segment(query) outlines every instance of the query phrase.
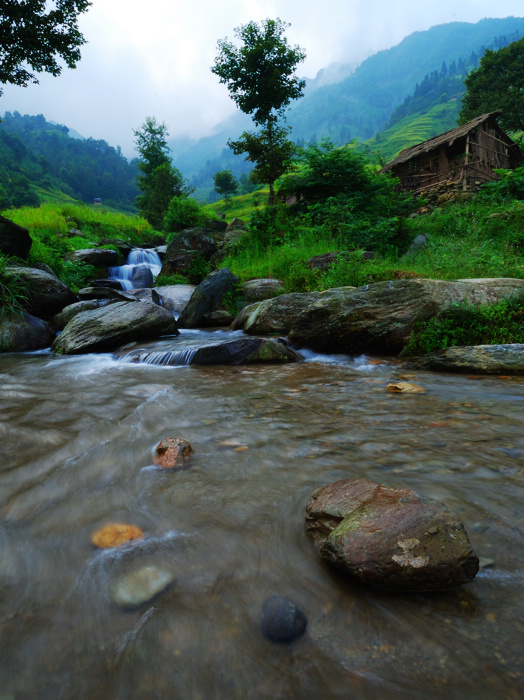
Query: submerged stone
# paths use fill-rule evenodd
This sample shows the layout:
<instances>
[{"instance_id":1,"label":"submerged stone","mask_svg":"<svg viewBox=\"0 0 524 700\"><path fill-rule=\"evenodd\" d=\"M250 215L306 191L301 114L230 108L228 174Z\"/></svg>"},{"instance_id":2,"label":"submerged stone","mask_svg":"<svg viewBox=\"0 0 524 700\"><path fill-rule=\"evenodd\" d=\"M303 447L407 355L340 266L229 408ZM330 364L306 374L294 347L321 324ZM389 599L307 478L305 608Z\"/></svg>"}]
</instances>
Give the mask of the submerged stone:
<instances>
[{"instance_id":1,"label":"submerged stone","mask_svg":"<svg viewBox=\"0 0 524 700\"><path fill-rule=\"evenodd\" d=\"M167 570L151 565L143 567L123 576L115 582L111 589L111 599L119 606L125 608L135 608L151 600L158 595L164 590L173 582L174 578L173 574Z\"/></svg>"},{"instance_id":2,"label":"submerged stone","mask_svg":"<svg viewBox=\"0 0 524 700\"><path fill-rule=\"evenodd\" d=\"M400 488L392 488L363 479L344 479L314 492L306 507L306 528L319 545L319 555L335 566L356 577L366 584L390 590L423 591L452 589L472 580L478 572L479 560L472 548L463 525L455 514L444 505L434 500L422 498L411 490Z\"/></svg>"},{"instance_id":3,"label":"submerged stone","mask_svg":"<svg viewBox=\"0 0 524 700\"><path fill-rule=\"evenodd\" d=\"M193 451L191 445L185 439L169 437L159 443L156 449L154 463L164 468L170 469L185 466L188 462Z\"/></svg>"},{"instance_id":4,"label":"submerged stone","mask_svg":"<svg viewBox=\"0 0 524 700\"><path fill-rule=\"evenodd\" d=\"M273 641L282 642L290 642L302 635L306 631L307 625L307 619L305 614L289 599L278 595L273 595L265 600L263 606L263 612L261 624L261 629L264 635Z\"/></svg>"},{"instance_id":5,"label":"submerged stone","mask_svg":"<svg viewBox=\"0 0 524 700\"><path fill-rule=\"evenodd\" d=\"M91 538L92 544L99 548L110 548L124 544L129 541L141 538L144 532L137 526L121 523L111 523L94 533Z\"/></svg>"}]
</instances>

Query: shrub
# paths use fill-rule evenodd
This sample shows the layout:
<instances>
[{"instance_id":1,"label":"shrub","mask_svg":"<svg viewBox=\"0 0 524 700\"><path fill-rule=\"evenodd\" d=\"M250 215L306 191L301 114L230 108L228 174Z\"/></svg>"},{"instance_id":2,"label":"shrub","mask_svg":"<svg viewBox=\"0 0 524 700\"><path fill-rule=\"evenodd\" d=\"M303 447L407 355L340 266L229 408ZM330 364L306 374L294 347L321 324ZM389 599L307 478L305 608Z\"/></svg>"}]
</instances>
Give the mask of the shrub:
<instances>
[{"instance_id":1,"label":"shrub","mask_svg":"<svg viewBox=\"0 0 524 700\"><path fill-rule=\"evenodd\" d=\"M31 291L30 286L15 274L6 275L6 268L10 265L16 264L17 260L0 254L0 320L13 315L22 313L24 303L29 299Z\"/></svg>"},{"instance_id":2,"label":"shrub","mask_svg":"<svg viewBox=\"0 0 524 700\"><path fill-rule=\"evenodd\" d=\"M518 294L508 299L504 299L493 305L472 306L466 303L454 304L437 316L423 322L417 322L408 342L401 355L415 355L426 354L435 350L456 346L504 344L509 343L524 343L524 294Z\"/></svg>"},{"instance_id":3,"label":"shrub","mask_svg":"<svg viewBox=\"0 0 524 700\"><path fill-rule=\"evenodd\" d=\"M204 225L209 218L202 206L195 199L187 197L173 197L170 202L168 209L164 217L163 227L166 232L175 234L186 228L191 228ZM168 243L170 238L168 235Z\"/></svg>"}]
</instances>

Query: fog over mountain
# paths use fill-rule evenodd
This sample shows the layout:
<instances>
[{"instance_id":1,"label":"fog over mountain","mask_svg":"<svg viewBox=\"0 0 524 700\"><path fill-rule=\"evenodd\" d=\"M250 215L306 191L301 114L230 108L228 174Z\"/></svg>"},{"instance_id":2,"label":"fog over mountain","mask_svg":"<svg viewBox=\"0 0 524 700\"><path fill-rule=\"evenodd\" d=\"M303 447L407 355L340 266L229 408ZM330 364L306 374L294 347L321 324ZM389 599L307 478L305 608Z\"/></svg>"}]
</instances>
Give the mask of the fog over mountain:
<instances>
[{"instance_id":1,"label":"fog over mountain","mask_svg":"<svg viewBox=\"0 0 524 700\"><path fill-rule=\"evenodd\" d=\"M44 114L46 118L66 125L87 137L106 140L113 146L120 145L128 158L135 156L133 132L149 114L166 123L173 138L185 137L198 138L213 133L218 123L235 112L225 88L209 70L215 59L217 41L227 36L232 40L234 27L255 20L278 17L292 25L287 34L290 42L306 49L307 57L299 73L311 79L313 88L333 81L374 53L398 44L407 35L442 23L458 21L476 22L485 17L502 17L523 14L522 0L500 0L495 4L486 0L442 0L438 3L422 3L418 0L400 0L396 4L386 0L327 0L322 4L308 0L227 0L222 3L201 0L197 3L183 3L170 0L150 0L146 6L136 0L94 0L91 9L80 19L80 28L88 42L82 51L82 59L76 70L67 70L58 78L42 74L40 84L22 88L7 85L0 101L0 113L17 110L23 114Z\"/></svg>"}]
</instances>

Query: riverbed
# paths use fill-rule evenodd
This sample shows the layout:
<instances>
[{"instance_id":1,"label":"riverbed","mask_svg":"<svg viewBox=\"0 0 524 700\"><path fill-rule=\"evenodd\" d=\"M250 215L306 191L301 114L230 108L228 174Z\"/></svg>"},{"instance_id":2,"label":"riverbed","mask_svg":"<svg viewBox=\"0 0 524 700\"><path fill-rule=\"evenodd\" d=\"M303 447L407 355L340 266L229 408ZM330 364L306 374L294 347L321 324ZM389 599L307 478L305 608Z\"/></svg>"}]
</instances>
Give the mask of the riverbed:
<instances>
[{"instance_id":1,"label":"riverbed","mask_svg":"<svg viewBox=\"0 0 524 700\"><path fill-rule=\"evenodd\" d=\"M447 698L503 699L524 697L524 504L524 379L406 371L398 361L306 354L306 362L282 366L176 367L133 363L109 354L62 357L46 352L0 355L0 700L50 699L306 699ZM370 589L340 575L322 562L304 529L305 504L315 488L347 477L362 477L394 486L406 487L447 504L462 520L483 566L473 583L448 593L392 594ZM137 609L121 609L110 596L114 580L141 565L162 565L175 579L165 591ZM290 644L273 643L260 632L263 601L275 593L291 599L308 617L307 633ZM187 439L195 451L187 468L167 471L152 465L156 445L167 436ZM92 532L113 521L140 526L145 536L120 548L98 550L91 543ZM391 381L409 381L425 389L425 394L397 394L385 390ZM190 333L158 342L159 348L187 343Z\"/></svg>"}]
</instances>

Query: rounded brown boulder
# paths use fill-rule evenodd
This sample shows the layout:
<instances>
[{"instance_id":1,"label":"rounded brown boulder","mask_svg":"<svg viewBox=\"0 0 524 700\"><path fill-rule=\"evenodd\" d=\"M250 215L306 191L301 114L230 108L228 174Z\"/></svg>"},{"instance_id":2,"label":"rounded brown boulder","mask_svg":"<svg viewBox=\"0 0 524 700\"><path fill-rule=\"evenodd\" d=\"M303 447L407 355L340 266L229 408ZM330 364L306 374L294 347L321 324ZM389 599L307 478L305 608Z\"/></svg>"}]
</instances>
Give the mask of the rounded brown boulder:
<instances>
[{"instance_id":1,"label":"rounded brown boulder","mask_svg":"<svg viewBox=\"0 0 524 700\"><path fill-rule=\"evenodd\" d=\"M366 584L390 590L415 591L448 590L470 582L479 570L479 559L473 551L463 524L453 512L439 502L424 498L407 489L390 487L362 479L345 479L315 491L306 507L306 529L319 546L319 555L333 565L356 577Z\"/></svg>"},{"instance_id":2,"label":"rounded brown boulder","mask_svg":"<svg viewBox=\"0 0 524 700\"><path fill-rule=\"evenodd\" d=\"M186 466L193 451L191 445L185 439L169 437L159 443L156 449L154 460L154 464L161 466L162 468L171 469Z\"/></svg>"}]
</instances>

